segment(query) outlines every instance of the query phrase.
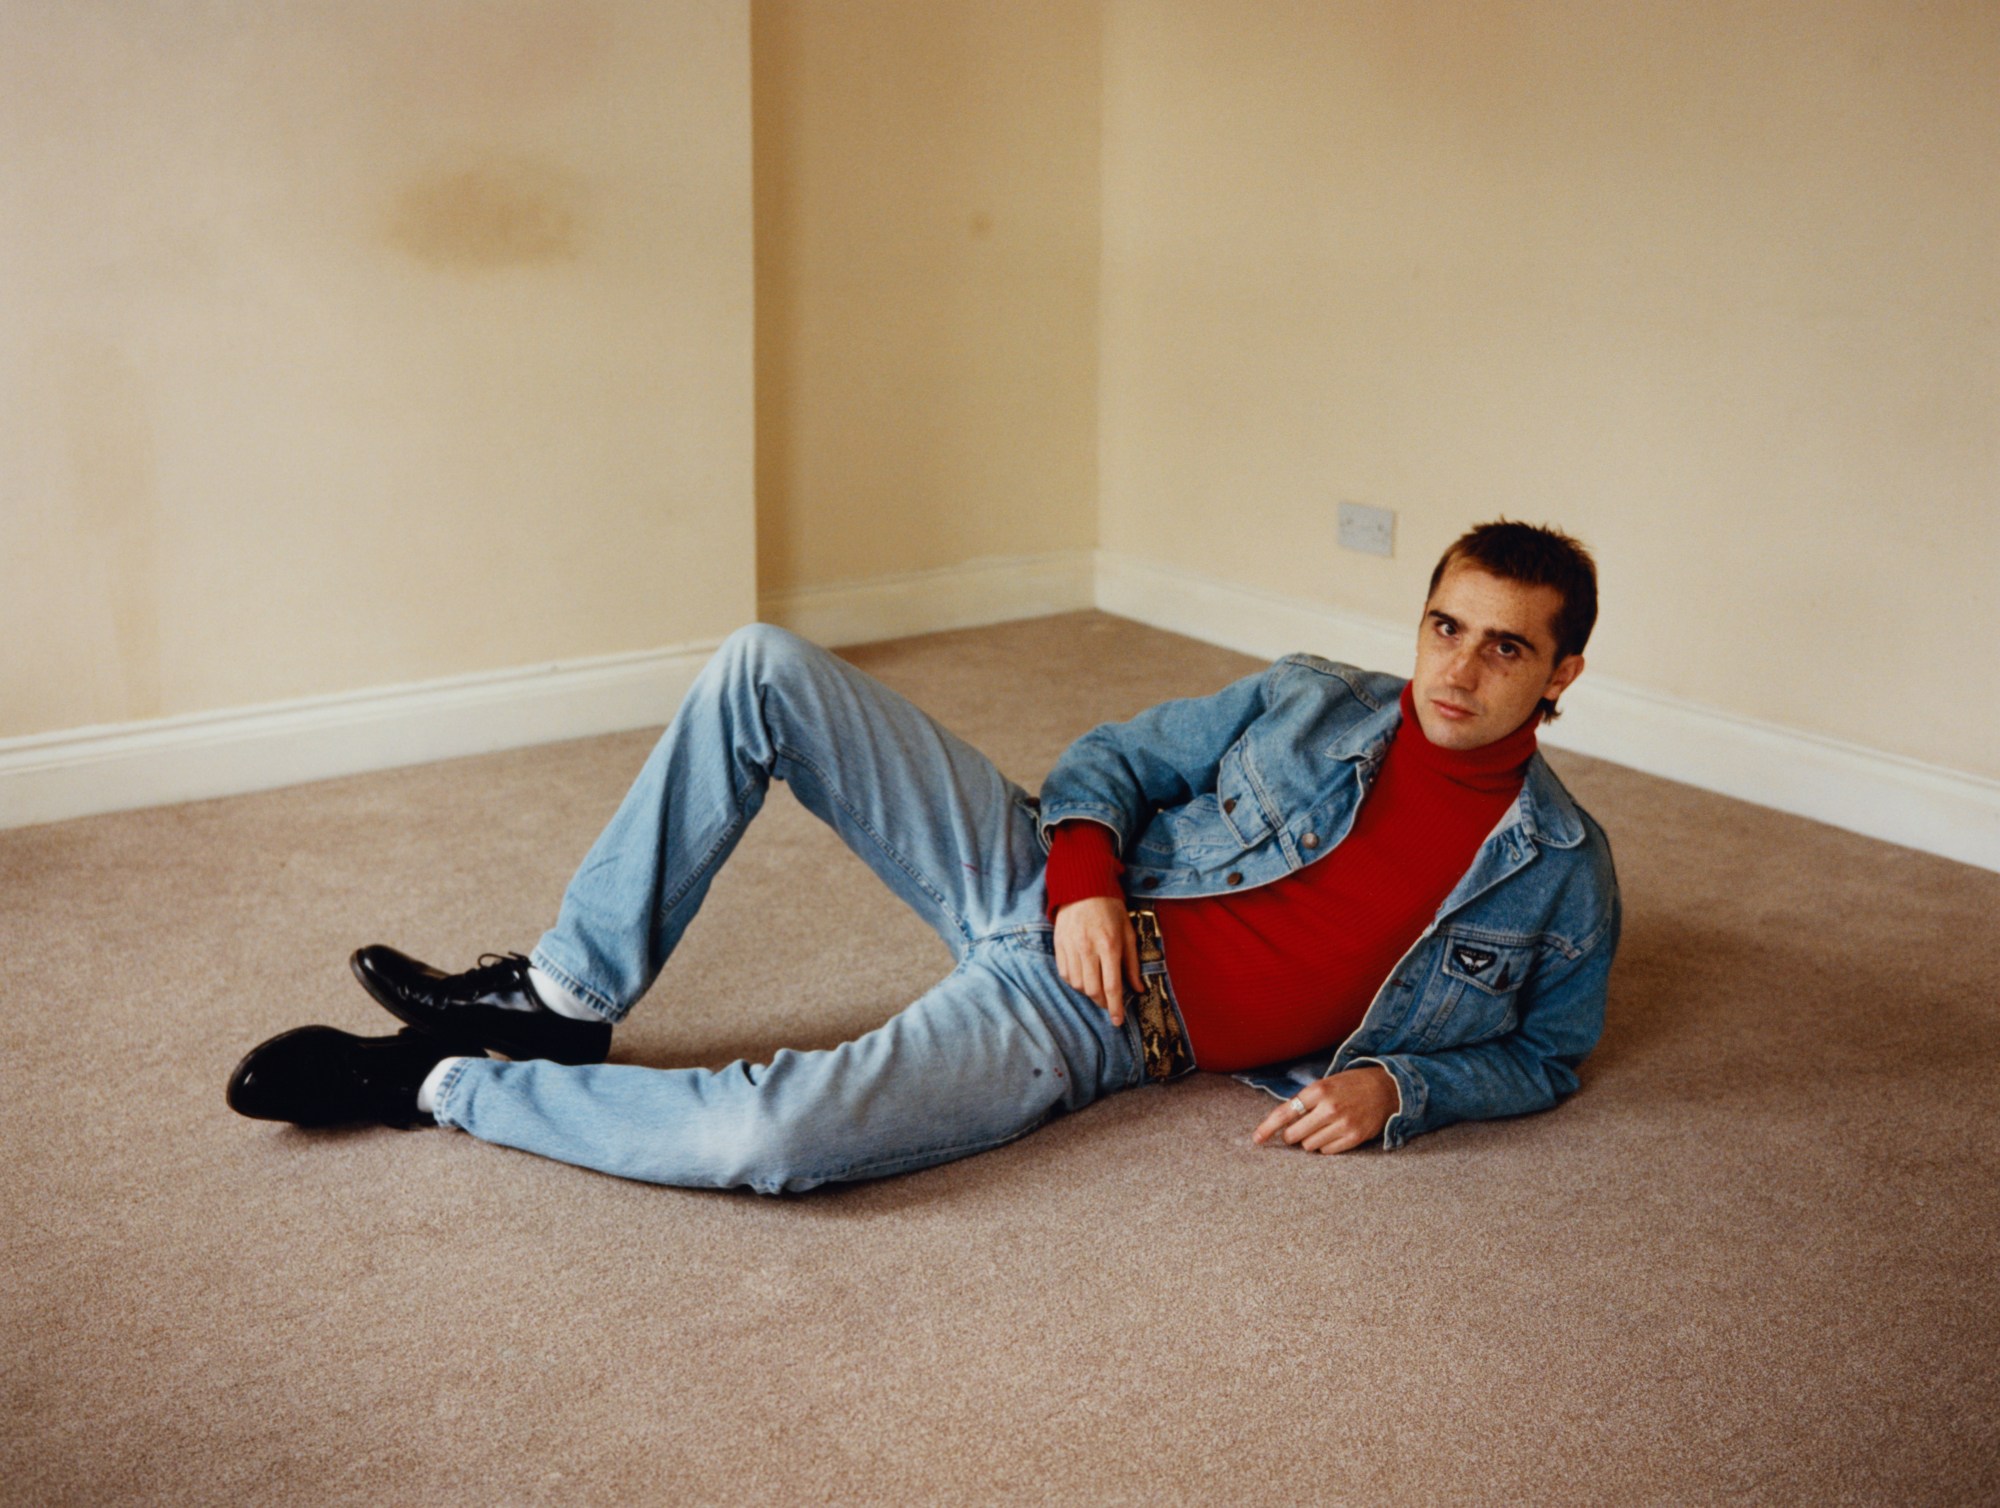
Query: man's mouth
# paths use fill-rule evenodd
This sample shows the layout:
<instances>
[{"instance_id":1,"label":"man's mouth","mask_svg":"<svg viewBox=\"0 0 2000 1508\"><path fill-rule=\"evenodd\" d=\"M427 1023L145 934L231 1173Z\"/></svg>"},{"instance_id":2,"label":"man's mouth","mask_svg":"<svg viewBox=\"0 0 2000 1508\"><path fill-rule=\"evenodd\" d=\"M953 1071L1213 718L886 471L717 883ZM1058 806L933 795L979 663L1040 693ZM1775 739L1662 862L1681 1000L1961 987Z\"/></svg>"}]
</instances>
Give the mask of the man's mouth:
<instances>
[{"instance_id":1,"label":"man's mouth","mask_svg":"<svg viewBox=\"0 0 2000 1508\"><path fill-rule=\"evenodd\" d=\"M1432 704L1435 709L1444 716L1450 719L1460 719L1471 718L1477 715L1473 710L1433 699Z\"/></svg>"}]
</instances>

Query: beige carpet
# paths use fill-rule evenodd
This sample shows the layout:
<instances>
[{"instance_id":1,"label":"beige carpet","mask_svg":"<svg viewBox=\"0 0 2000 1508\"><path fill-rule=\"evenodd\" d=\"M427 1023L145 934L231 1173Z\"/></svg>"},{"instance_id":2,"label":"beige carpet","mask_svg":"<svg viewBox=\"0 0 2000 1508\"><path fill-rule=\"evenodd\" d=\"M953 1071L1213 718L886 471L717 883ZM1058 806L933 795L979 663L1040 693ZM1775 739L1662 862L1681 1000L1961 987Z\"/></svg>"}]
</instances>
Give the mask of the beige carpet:
<instances>
[{"instance_id":1,"label":"beige carpet","mask_svg":"<svg viewBox=\"0 0 2000 1508\"><path fill-rule=\"evenodd\" d=\"M1999 1500L2000 878L1572 756L1555 762L1613 837L1628 905L1606 1036L1577 1097L1550 1115L1447 1129L1396 1153L1323 1158L1249 1145L1263 1096L1213 1076L1115 1098L990 1155L902 1179L782 1199L634 1186L437 1131L308 1133L238 1120L221 1103L229 1068L258 1038L305 1021L384 1027L345 967L354 945L382 939L443 963L533 944L579 857L651 743L638 733L0 835L5 1427L0 1496L7 1504L824 1502L1989 1503ZM670 1066L834 1041L883 1019L946 966L944 949L791 801L776 795L669 971L617 1040L619 1059ZM1082 614L870 647L852 654L1032 782L1092 722L1224 683L1251 662L1098 614Z\"/></svg>"}]
</instances>

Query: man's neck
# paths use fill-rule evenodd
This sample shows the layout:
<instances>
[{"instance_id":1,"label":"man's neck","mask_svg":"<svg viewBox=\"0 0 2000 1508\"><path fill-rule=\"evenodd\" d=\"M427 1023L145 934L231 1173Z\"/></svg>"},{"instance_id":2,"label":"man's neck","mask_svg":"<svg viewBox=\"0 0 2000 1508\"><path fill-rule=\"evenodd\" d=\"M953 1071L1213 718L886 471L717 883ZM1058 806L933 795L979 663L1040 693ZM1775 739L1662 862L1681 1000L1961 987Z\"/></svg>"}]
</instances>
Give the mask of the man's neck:
<instances>
[{"instance_id":1,"label":"man's neck","mask_svg":"<svg viewBox=\"0 0 2000 1508\"><path fill-rule=\"evenodd\" d=\"M1414 762L1437 775L1477 789L1496 791L1518 789L1530 759L1538 749L1537 726L1540 720L1539 708L1519 727L1501 739L1470 749L1451 749L1433 743L1424 732L1415 711L1412 686L1405 685L1400 697L1401 722L1396 735L1396 748Z\"/></svg>"}]
</instances>

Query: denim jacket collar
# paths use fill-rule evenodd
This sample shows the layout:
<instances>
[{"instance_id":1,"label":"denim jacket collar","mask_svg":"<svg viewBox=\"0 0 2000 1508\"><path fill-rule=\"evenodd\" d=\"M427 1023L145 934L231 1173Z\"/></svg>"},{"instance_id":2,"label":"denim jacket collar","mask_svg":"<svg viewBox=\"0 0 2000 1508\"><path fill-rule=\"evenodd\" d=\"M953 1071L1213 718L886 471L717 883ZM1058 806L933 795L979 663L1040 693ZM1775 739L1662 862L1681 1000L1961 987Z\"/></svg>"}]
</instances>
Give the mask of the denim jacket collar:
<instances>
[{"instance_id":1,"label":"denim jacket collar","mask_svg":"<svg viewBox=\"0 0 2000 1508\"><path fill-rule=\"evenodd\" d=\"M1522 793L1516 805L1521 827L1529 839L1563 849L1575 848L1585 841L1586 831L1582 818L1572 798L1555 776L1538 750L1530 761Z\"/></svg>"}]
</instances>

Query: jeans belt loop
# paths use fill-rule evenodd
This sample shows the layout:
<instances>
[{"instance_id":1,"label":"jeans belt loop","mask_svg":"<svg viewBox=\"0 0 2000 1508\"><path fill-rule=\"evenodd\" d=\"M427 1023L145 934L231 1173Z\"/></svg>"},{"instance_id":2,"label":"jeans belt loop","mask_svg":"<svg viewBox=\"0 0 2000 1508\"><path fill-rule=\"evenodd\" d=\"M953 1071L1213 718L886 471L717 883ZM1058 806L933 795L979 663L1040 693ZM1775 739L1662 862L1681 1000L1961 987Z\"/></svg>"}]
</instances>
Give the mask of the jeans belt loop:
<instances>
[{"instance_id":1,"label":"jeans belt loop","mask_svg":"<svg viewBox=\"0 0 2000 1508\"><path fill-rule=\"evenodd\" d=\"M1191 1071L1195 1065L1177 1006L1170 997L1163 944L1155 911L1143 908L1130 910L1141 966L1142 988L1127 991L1127 1008L1138 1024L1147 1079L1160 1083Z\"/></svg>"}]
</instances>

